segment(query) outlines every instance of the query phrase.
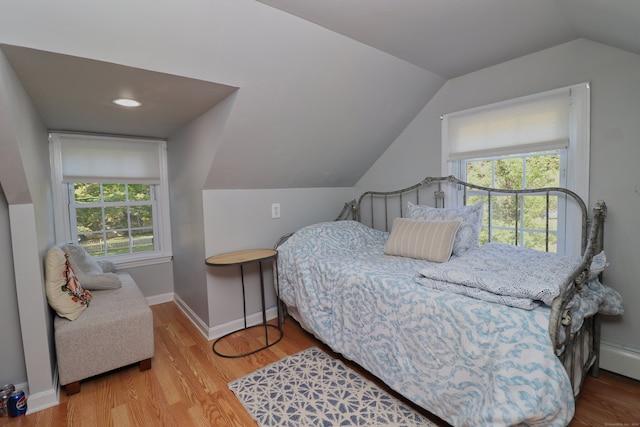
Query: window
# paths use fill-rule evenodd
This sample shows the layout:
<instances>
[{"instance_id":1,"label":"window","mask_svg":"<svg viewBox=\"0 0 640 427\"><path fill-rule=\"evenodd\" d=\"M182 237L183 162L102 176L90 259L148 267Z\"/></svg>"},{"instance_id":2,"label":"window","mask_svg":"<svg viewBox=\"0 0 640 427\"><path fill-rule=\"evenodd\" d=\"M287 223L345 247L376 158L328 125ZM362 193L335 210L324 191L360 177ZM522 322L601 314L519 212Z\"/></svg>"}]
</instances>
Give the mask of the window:
<instances>
[{"instance_id":1,"label":"window","mask_svg":"<svg viewBox=\"0 0 640 427\"><path fill-rule=\"evenodd\" d=\"M565 187L577 193L588 203L589 161L589 85L585 83L444 115L442 122L442 149L443 173L483 186L507 189L550 187ZM542 196L519 197L517 206L513 196L493 195L491 216L485 212L482 242L492 240L557 252L575 254L580 253L581 223L572 220L577 208L566 202L564 197L555 197L550 202L548 211ZM552 241L549 247L545 246L543 232L548 220L552 231ZM467 204L479 202L481 196L468 193ZM462 195L448 195L447 203L459 203ZM489 237L488 217L492 220Z\"/></svg>"},{"instance_id":2,"label":"window","mask_svg":"<svg viewBox=\"0 0 640 427\"><path fill-rule=\"evenodd\" d=\"M68 186L72 190L70 196L70 214L72 237L92 255L99 256L107 256L145 252L152 252L156 250L153 221L154 213L157 209L154 196L154 186L147 184L127 184L73 183Z\"/></svg>"},{"instance_id":3,"label":"window","mask_svg":"<svg viewBox=\"0 0 640 427\"><path fill-rule=\"evenodd\" d=\"M171 258L171 252L166 171L166 145L164 141L74 134L51 134L50 138L52 161L56 237L58 241L76 241L92 255L98 257L107 257L120 266L134 266L166 261Z\"/></svg>"},{"instance_id":4,"label":"window","mask_svg":"<svg viewBox=\"0 0 640 427\"><path fill-rule=\"evenodd\" d=\"M557 196L550 196L548 203L544 196L534 195L517 198L504 194L497 193L491 196L491 227L488 226L488 215L485 216L480 238L481 245L489 241L513 244L551 252L564 252L563 240L558 241L558 214L564 207L563 201ZM462 179L482 186L503 189L514 189L552 187L565 187L562 172L566 153L564 149L555 151L519 154L467 160L462 161L463 167ZM467 195L467 203L474 204L483 200L487 202L487 196L470 190ZM549 242L547 242L547 226L549 230Z\"/></svg>"}]
</instances>

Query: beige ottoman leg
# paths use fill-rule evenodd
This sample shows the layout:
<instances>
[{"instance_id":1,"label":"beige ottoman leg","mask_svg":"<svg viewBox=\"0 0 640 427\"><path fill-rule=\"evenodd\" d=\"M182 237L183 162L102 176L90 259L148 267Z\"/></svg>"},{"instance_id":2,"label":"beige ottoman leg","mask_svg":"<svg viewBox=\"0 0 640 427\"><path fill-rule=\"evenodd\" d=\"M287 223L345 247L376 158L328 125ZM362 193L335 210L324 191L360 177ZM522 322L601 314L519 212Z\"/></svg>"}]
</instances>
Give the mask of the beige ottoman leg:
<instances>
[{"instance_id":1,"label":"beige ottoman leg","mask_svg":"<svg viewBox=\"0 0 640 427\"><path fill-rule=\"evenodd\" d=\"M80 385L80 381L75 381L64 386L67 394L69 396L80 392L81 387Z\"/></svg>"},{"instance_id":2,"label":"beige ottoman leg","mask_svg":"<svg viewBox=\"0 0 640 427\"><path fill-rule=\"evenodd\" d=\"M139 363L139 367L140 371L145 371L150 369L151 367L151 358L147 358L149 359L141 360Z\"/></svg>"}]
</instances>

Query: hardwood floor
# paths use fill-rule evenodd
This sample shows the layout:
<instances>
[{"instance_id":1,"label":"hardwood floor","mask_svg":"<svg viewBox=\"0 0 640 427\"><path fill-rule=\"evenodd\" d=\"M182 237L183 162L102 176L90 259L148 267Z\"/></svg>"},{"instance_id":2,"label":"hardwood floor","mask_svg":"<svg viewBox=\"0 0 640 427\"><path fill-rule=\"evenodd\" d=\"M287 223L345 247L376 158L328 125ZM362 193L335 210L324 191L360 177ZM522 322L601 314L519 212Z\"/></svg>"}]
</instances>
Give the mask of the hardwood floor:
<instances>
[{"instance_id":1,"label":"hardwood floor","mask_svg":"<svg viewBox=\"0 0 640 427\"><path fill-rule=\"evenodd\" d=\"M221 358L213 354L210 342L206 341L173 302L153 306L155 334L155 353L151 370L140 372L137 366L128 367L81 382L81 393L68 397L63 390L59 406L16 418L0 417L0 426L36 426L40 427L83 426L252 426L256 424L225 384L268 364L312 346L317 346L331 354L329 349L300 328L295 321L288 319L284 325L284 338L275 346L246 357L234 359ZM576 415L570 427L595 426L640 426L640 382L602 371L598 379L588 377L576 406ZM250 344L231 339L216 348L239 352L248 350ZM436 423L442 426L448 425L429 414ZM356 370L360 368L346 362Z\"/></svg>"}]
</instances>

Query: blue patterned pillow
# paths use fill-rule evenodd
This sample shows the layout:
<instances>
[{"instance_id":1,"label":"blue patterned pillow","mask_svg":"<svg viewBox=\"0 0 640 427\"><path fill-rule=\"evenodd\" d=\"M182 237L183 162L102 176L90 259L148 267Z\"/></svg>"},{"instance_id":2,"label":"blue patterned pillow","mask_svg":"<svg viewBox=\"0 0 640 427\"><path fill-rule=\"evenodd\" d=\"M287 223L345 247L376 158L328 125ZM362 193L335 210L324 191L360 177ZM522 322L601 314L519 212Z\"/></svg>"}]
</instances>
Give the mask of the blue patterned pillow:
<instances>
[{"instance_id":1,"label":"blue patterned pillow","mask_svg":"<svg viewBox=\"0 0 640 427\"><path fill-rule=\"evenodd\" d=\"M430 220L454 220L458 219L462 221L455 238L453 249L453 255L459 256L471 248L479 245L479 236L483 217L484 207L484 202L480 202L474 205L455 208L435 208L423 205L418 205L408 202L406 217L411 219Z\"/></svg>"}]
</instances>

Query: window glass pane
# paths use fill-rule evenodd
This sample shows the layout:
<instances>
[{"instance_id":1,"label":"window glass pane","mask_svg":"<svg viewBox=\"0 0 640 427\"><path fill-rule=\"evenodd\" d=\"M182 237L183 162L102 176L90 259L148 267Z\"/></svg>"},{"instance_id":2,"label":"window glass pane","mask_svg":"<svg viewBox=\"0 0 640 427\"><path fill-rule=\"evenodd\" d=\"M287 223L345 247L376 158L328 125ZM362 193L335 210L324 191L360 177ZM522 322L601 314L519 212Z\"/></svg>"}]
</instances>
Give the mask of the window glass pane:
<instances>
[{"instance_id":1,"label":"window glass pane","mask_svg":"<svg viewBox=\"0 0 640 427\"><path fill-rule=\"evenodd\" d=\"M510 244L515 244L516 240L516 200L515 196L501 195L496 196L492 196L491 217L492 224L491 237L491 241Z\"/></svg>"},{"instance_id":2,"label":"window glass pane","mask_svg":"<svg viewBox=\"0 0 640 427\"><path fill-rule=\"evenodd\" d=\"M516 234L513 229L505 228L507 229L502 228L494 227L492 231L492 242L502 243L514 245L516 241Z\"/></svg>"},{"instance_id":3,"label":"window glass pane","mask_svg":"<svg viewBox=\"0 0 640 427\"><path fill-rule=\"evenodd\" d=\"M466 181L472 183L482 186L488 187L492 187L493 171L493 164L492 160L476 160L474 161L468 161L466 171Z\"/></svg>"},{"instance_id":4,"label":"window glass pane","mask_svg":"<svg viewBox=\"0 0 640 427\"><path fill-rule=\"evenodd\" d=\"M145 230L135 230L131 232L133 240L133 244L132 251L135 252L151 251L154 250L154 238L152 229L147 229Z\"/></svg>"},{"instance_id":5,"label":"window glass pane","mask_svg":"<svg viewBox=\"0 0 640 427\"><path fill-rule=\"evenodd\" d=\"M515 158L506 158L495 160L495 170L494 187L502 189L521 189L523 184L523 162L521 157Z\"/></svg>"},{"instance_id":6,"label":"window glass pane","mask_svg":"<svg viewBox=\"0 0 640 427\"><path fill-rule=\"evenodd\" d=\"M147 205L145 206L131 206L130 211L131 228L151 227L153 226L152 215L152 206Z\"/></svg>"},{"instance_id":7,"label":"window glass pane","mask_svg":"<svg viewBox=\"0 0 640 427\"><path fill-rule=\"evenodd\" d=\"M107 207L104 209L105 215L105 226L107 230L113 230L128 229L128 222L127 209L126 205L121 207Z\"/></svg>"},{"instance_id":8,"label":"window glass pane","mask_svg":"<svg viewBox=\"0 0 640 427\"><path fill-rule=\"evenodd\" d=\"M128 187L129 200L138 201L147 201L151 200L151 186L147 184L130 184Z\"/></svg>"},{"instance_id":9,"label":"window glass pane","mask_svg":"<svg viewBox=\"0 0 640 427\"><path fill-rule=\"evenodd\" d=\"M94 208L78 208L75 210L76 214L77 230L78 233L86 233L94 231L100 231L103 229L102 218L102 208L98 207Z\"/></svg>"},{"instance_id":10,"label":"window glass pane","mask_svg":"<svg viewBox=\"0 0 640 427\"><path fill-rule=\"evenodd\" d=\"M555 187L560 187L560 156L559 152L554 154L528 156L526 159L526 188L532 188Z\"/></svg>"},{"instance_id":11,"label":"window glass pane","mask_svg":"<svg viewBox=\"0 0 640 427\"><path fill-rule=\"evenodd\" d=\"M557 196L549 196L549 211L547 215L547 197L543 196L532 195L524 198L524 211L526 214L524 217L524 227L530 229L546 230L547 226L547 216L548 216L549 229L555 231L557 230Z\"/></svg>"},{"instance_id":12,"label":"window glass pane","mask_svg":"<svg viewBox=\"0 0 640 427\"><path fill-rule=\"evenodd\" d=\"M491 216L491 230L488 229L489 221L488 202L485 211L480 238L481 245L490 241L522 245L546 251L547 225L549 230L549 251L557 251L558 215L558 196L549 195L548 202L545 195L521 195L516 202L515 196L495 195L492 197ZM491 187L510 189L533 188L560 186L561 152L533 153L465 161L466 181L476 184ZM474 204L482 199L478 196L467 196L467 205Z\"/></svg>"},{"instance_id":13,"label":"window glass pane","mask_svg":"<svg viewBox=\"0 0 640 427\"><path fill-rule=\"evenodd\" d=\"M516 207L515 196L501 195L494 195L492 198L492 222L495 227L515 227L516 221Z\"/></svg>"},{"instance_id":14,"label":"window glass pane","mask_svg":"<svg viewBox=\"0 0 640 427\"><path fill-rule=\"evenodd\" d=\"M111 255L122 254L130 253L130 248L129 231L121 231L117 232L107 232L107 255Z\"/></svg>"},{"instance_id":15,"label":"window glass pane","mask_svg":"<svg viewBox=\"0 0 640 427\"><path fill-rule=\"evenodd\" d=\"M547 251L546 244L546 240L547 236L544 232L536 231L524 231L524 246L530 248L543 251ZM549 234L549 241L548 252L557 253L557 236L554 232L554 234Z\"/></svg>"},{"instance_id":16,"label":"window glass pane","mask_svg":"<svg viewBox=\"0 0 640 427\"><path fill-rule=\"evenodd\" d=\"M96 183L74 183L74 198L76 203L100 203L100 185Z\"/></svg>"},{"instance_id":17,"label":"window glass pane","mask_svg":"<svg viewBox=\"0 0 640 427\"><path fill-rule=\"evenodd\" d=\"M78 242L90 255L99 256L104 255L105 251L105 248L102 231L98 233L91 233L83 234L78 236Z\"/></svg>"},{"instance_id":18,"label":"window glass pane","mask_svg":"<svg viewBox=\"0 0 640 427\"><path fill-rule=\"evenodd\" d=\"M83 207L87 202L73 201L71 211L75 215L76 229L73 234L92 256L103 256L129 254L135 252L155 251L154 211L156 206L153 197L153 189L151 185L143 184L118 184L74 183L74 195L81 200L89 201L97 206Z\"/></svg>"},{"instance_id":19,"label":"window glass pane","mask_svg":"<svg viewBox=\"0 0 640 427\"><path fill-rule=\"evenodd\" d=\"M479 245L481 246L489 242L489 228L487 227L483 227L482 229L481 227L479 238Z\"/></svg>"},{"instance_id":20,"label":"window glass pane","mask_svg":"<svg viewBox=\"0 0 640 427\"><path fill-rule=\"evenodd\" d=\"M126 184L103 184L104 202L122 202L126 201Z\"/></svg>"}]
</instances>

